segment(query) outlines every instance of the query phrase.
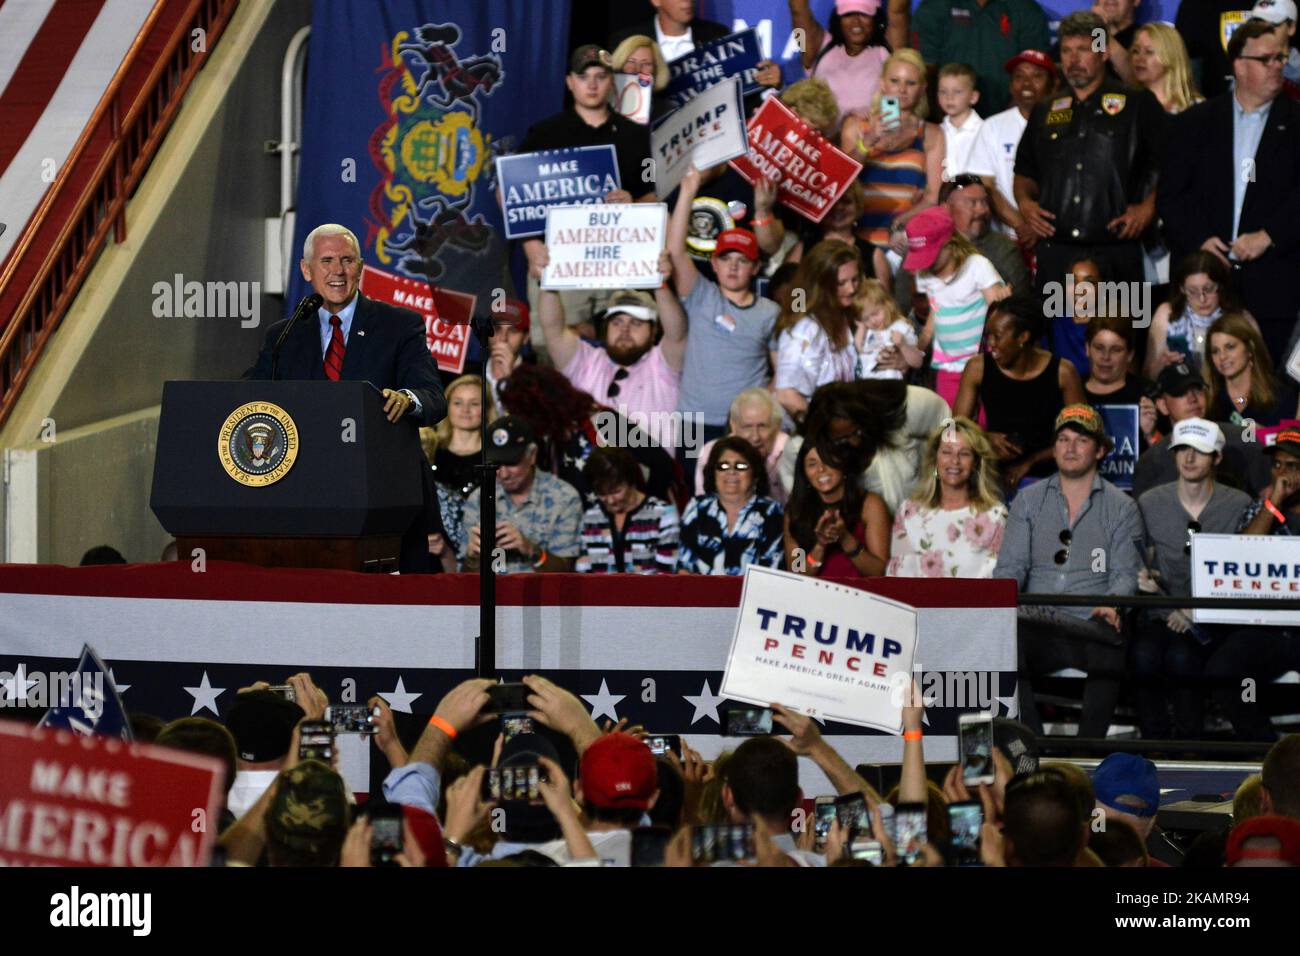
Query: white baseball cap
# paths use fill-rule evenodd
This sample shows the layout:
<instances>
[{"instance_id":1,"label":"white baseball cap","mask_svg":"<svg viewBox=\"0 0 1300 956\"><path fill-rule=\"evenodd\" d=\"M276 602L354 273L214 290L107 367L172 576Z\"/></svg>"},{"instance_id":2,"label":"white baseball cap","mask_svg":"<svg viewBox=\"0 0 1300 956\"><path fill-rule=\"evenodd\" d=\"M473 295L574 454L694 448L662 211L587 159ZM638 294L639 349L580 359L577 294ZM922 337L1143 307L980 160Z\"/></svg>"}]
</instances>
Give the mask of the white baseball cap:
<instances>
[{"instance_id":1,"label":"white baseball cap","mask_svg":"<svg viewBox=\"0 0 1300 956\"><path fill-rule=\"evenodd\" d=\"M1250 12L1250 18L1263 20L1276 25L1297 20L1297 8L1294 0L1257 0Z\"/></svg>"},{"instance_id":2,"label":"white baseball cap","mask_svg":"<svg viewBox=\"0 0 1300 956\"><path fill-rule=\"evenodd\" d=\"M1190 418L1177 422L1174 426L1170 444L1171 450L1181 446L1188 446L1206 454L1212 454L1222 451L1225 444L1225 436L1217 424L1211 421L1199 418Z\"/></svg>"}]
</instances>

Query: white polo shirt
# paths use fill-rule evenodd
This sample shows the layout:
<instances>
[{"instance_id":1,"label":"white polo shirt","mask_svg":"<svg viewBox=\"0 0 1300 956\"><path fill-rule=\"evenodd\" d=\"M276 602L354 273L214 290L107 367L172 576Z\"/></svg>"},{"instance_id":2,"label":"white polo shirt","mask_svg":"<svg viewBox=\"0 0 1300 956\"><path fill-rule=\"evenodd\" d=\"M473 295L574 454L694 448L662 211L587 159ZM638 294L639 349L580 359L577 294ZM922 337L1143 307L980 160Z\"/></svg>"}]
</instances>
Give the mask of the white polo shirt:
<instances>
[{"instance_id":1,"label":"white polo shirt","mask_svg":"<svg viewBox=\"0 0 1300 956\"><path fill-rule=\"evenodd\" d=\"M945 140L945 174L948 180L968 171L970 155L978 133L984 122L973 110L961 127L956 127L946 115L940 124L943 131Z\"/></svg>"},{"instance_id":2,"label":"white polo shirt","mask_svg":"<svg viewBox=\"0 0 1300 956\"><path fill-rule=\"evenodd\" d=\"M993 177L997 188L1012 206L1016 206L1014 192L1014 168L1018 144L1028 124L1016 106L985 118L970 153L966 171L977 175ZM1011 235L1015 233L998 223L999 229Z\"/></svg>"}]
</instances>

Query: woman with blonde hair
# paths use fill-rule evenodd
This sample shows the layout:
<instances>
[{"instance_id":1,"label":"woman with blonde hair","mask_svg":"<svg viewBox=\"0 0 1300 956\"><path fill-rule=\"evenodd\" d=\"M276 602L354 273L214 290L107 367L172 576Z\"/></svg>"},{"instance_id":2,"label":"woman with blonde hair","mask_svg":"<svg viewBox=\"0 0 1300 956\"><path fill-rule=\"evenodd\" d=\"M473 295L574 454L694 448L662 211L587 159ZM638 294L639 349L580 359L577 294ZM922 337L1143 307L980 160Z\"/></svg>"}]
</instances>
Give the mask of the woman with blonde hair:
<instances>
[{"instance_id":1,"label":"woman with blonde hair","mask_svg":"<svg viewBox=\"0 0 1300 956\"><path fill-rule=\"evenodd\" d=\"M1176 114L1205 99L1194 87L1188 53L1183 40L1175 28L1165 23L1152 22L1138 28L1129 52L1130 62L1136 81L1155 95L1161 106L1167 113Z\"/></svg>"},{"instance_id":2,"label":"woman with blonde hair","mask_svg":"<svg viewBox=\"0 0 1300 956\"><path fill-rule=\"evenodd\" d=\"M638 75L650 78L652 95L661 93L668 85L670 74L667 64L655 39L644 35L631 35L621 41L611 54L611 61L614 71L628 75ZM651 118L656 119L670 111L668 104L660 96L652 96ZM622 102L615 102L613 107L616 112L625 115ZM616 84L611 95L617 99L619 92Z\"/></svg>"},{"instance_id":3,"label":"woman with blonde hair","mask_svg":"<svg viewBox=\"0 0 1300 956\"><path fill-rule=\"evenodd\" d=\"M887 576L992 578L1009 513L1001 496L995 453L982 429L967 417L949 418L931 435L925 448L922 476L911 498L900 508L894 520Z\"/></svg>"},{"instance_id":4,"label":"woman with blonde hair","mask_svg":"<svg viewBox=\"0 0 1300 956\"><path fill-rule=\"evenodd\" d=\"M1211 324L1206 336L1206 358L1204 374L1211 390L1211 404L1207 417L1214 421L1229 421L1239 425L1248 419L1265 426L1276 425L1294 409L1294 401L1288 403L1284 400L1274 376L1274 367L1261 334L1243 313L1236 311L1223 314Z\"/></svg>"},{"instance_id":5,"label":"woman with blonde hair","mask_svg":"<svg viewBox=\"0 0 1300 956\"><path fill-rule=\"evenodd\" d=\"M794 295L783 309L775 328L778 344L776 368L773 385L778 400L792 418L799 421L807 410L809 400L818 387L831 382L854 381L856 357L854 335L860 312L858 297L862 273L861 259L855 248L841 241L829 240L815 245L800 262L794 283L795 290L806 290L807 302L799 303Z\"/></svg>"},{"instance_id":6,"label":"woman with blonde hair","mask_svg":"<svg viewBox=\"0 0 1300 956\"><path fill-rule=\"evenodd\" d=\"M927 122L926 67L921 55L914 49L904 48L895 51L882 66L881 83L868 116L852 115L845 119L841 131L841 148L864 166L858 177L866 192L865 212L858 224L858 235L874 247L873 268L876 276L892 288L889 278L893 272L887 253L893 247L895 268L907 244L901 230L917 212L937 204L945 152L944 135L939 125ZM881 104L886 96L898 101L898 114L884 115Z\"/></svg>"},{"instance_id":7,"label":"woman with blonde hair","mask_svg":"<svg viewBox=\"0 0 1300 956\"><path fill-rule=\"evenodd\" d=\"M449 413L433 430L421 429L421 436L428 456L433 465L435 481L464 497L469 495L481 482L474 468L479 464L481 452L482 381L479 375L462 375L451 382L444 390ZM490 390L488 420L493 422L499 414Z\"/></svg>"}]
</instances>

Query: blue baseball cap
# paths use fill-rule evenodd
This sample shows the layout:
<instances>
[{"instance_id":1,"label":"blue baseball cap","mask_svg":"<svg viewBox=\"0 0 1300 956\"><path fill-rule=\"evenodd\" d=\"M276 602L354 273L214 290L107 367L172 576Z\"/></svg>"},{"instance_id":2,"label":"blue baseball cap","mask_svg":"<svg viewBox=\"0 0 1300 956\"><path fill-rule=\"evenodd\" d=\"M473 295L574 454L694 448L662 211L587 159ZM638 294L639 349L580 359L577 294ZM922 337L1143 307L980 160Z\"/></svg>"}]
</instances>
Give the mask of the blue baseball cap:
<instances>
[{"instance_id":1,"label":"blue baseball cap","mask_svg":"<svg viewBox=\"0 0 1300 956\"><path fill-rule=\"evenodd\" d=\"M1160 791L1156 766L1151 760L1137 755L1125 753L1113 753L1104 759L1095 770L1092 777L1093 788L1098 801L1114 810L1140 817L1150 817L1156 814L1160 801Z\"/></svg>"}]
</instances>

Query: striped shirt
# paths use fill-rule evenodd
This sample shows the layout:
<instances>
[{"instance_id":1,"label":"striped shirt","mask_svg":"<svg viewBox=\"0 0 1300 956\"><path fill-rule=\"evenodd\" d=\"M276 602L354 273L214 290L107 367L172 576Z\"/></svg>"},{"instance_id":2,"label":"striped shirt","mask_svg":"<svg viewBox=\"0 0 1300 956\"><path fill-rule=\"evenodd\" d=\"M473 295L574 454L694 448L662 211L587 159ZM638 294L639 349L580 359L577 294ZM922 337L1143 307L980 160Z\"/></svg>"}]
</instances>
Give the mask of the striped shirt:
<instances>
[{"instance_id":1,"label":"striped shirt","mask_svg":"<svg viewBox=\"0 0 1300 956\"><path fill-rule=\"evenodd\" d=\"M625 516L622 530L616 529L612 517L598 504L588 509L583 516L581 531L582 552L576 562L575 571L589 573L636 573L641 574L672 573L676 566L679 536L679 518L674 506L659 499L647 496L640 505Z\"/></svg>"},{"instance_id":2,"label":"striped shirt","mask_svg":"<svg viewBox=\"0 0 1300 956\"><path fill-rule=\"evenodd\" d=\"M960 372L970 357L978 353L982 338L988 305L982 291L1003 282L990 260L977 254L969 257L952 277L945 280L928 273L919 274L916 279L917 291L928 296L934 316L934 344L932 366L936 370Z\"/></svg>"},{"instance_id":3,"label":"striped shirt","mask_svg":"<svg viewBox=\"0 0 1300 956\"><path fill-rule=\"evenodd\" d=\"M922 198L926 185L926 171L924 141L925 128L924 123L917 137L908 147L898 151L868 158L858 177L865 191L864 213L857 223L856 234L862 239L882 249L888 247L890 227L895 218L911 209Z\"/></svg>"}]
</instances>

